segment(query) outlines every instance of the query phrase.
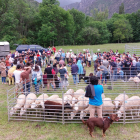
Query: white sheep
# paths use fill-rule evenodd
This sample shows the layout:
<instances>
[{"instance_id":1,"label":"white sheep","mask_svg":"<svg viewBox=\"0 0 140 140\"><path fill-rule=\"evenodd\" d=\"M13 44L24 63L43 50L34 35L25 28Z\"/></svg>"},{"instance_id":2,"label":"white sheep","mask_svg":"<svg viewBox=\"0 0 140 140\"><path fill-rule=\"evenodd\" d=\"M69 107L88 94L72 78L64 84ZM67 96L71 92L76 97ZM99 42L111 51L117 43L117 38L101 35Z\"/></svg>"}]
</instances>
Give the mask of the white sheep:
<instances>
[{"instance_id":1,"label":"white sheep","mask_svg":"<svg viewBox=\"0 0 140 140\"><path fill-rule=\"evenodd\" d=\"M111 98L105 98L104 100L103 98L103 102L102 111L103 109L102 114L104 115L113 113L113 111L115 107L115 106L112 102Z\"/></svg>"},{"instance_id":2,"label":"white sheep","mask_svg":"<svg viewBox=\"0 0 140 140\"><path fill-rule=\"evenodd\" d=\"M103 92L102 97L103 100L105 98L105 94Z\"/></svg>"},{"instance_id":3,"label":"white sheep","mask_svg":"<svg viewBox=\"0 0 140 140\"><path fill-rule=\"evenodd\" d=\"M74 92L74 90L73 89L69 89L65 94L65 95L69 95L73 96Z\"/></svg>"},{"instance_id":4,"label":"white sheep","mask_svg":"<svg viewBox=\"0 0 140 140\"><path fill-rule=\"evenodd\" d=\"M25 98L26 96L22 94L23 95L19 95L17 100L17 104L13 107L11 108L10 113L11 117L15 112L16 114L16 112L19 108L20 110L22 106L23 107L25 103Z\"/></svg>"},{"instance_id":5,"label":"white sheep","mask_svg":"<svg viewBox=\"0 0 140 140\"><path fill-rule=\"evenodd\" d=\"M37 98L35 94L33 93L29 93L31 94L28 94L26 98L24 107L21 108L20 115L21 117L24 113L25 115L26 110L31 107L31 103L32 105L33 101L34 103Z\"/></svg>"},{"instance_id":6,"label":"white sheep","mask_svg":"<svg viewBox=\"0 0 140 140\"><path fill-rule=\"evenodd\" d=\"M77 100L79 96L85 95L85 91L82 89L77 90L75 93L74 91L73 98L74 96Z\"/></svg>"},{"instance_id":7,"label":"white sheep","mask_svg":"<svg viewBox=\"0 0 140 140\"><path fill-rule=\"evenodd\" d=\"M129 98L130 99L125 100L125 107L124 105L124 101L123 103L119 110L117 112L119 118L121 118L121 117L124 112L124 108L126 112L127 111L131 111L132 118L133 120L133 116L132 111L134 109L139 109L140 103L140 97L138 96L133 96ZM139 117L139 113L138 111L138 115Z\"/></svg>"},{"instance_id":8,"label":"white sheep","mask_svg":"<svg viewBox=\"0 0 140 140\"><path fill-rule=\"evenodd\" d=\"M72 104L72 99L74 98L70 95L64 94L64 103L68 103Z\"/></svg>"},{"instance_id":9,"label":"white sheep","mask_svg":"<svg viewBox=\"0 0 140 140\"><path fill-rule=\"evenodd\" d=\"M105 98L104 100L103 98L102 112L104 115L107 114L113 113L114 105L113 106L111 98ZM87 114L90 113L89 109L90 111L90 107L89 105L86 109L81 111L80 114L80 119L83 119L84 116L85 118Z\"/></svg>"},{"instance_id":10,"label":"white sheep","mask_svg":"<svg viewBox=\"0 0 140 140\"><path fill-rule=\"evenodd\" d=\"M75 111L71 112L71 119L73 119L76 114L80 111L83 110L88 107L89 103L89 98L84 97L83 100L77 102L77 104L75 104L73 108L74 110Z\"/></svg>"},{"instance_id":11,"label":"white sheep","mask_svg":"<svg viewBox=\"0 0 140 140\"><path fill-rule=\"evenodd\" d=\"M31 107L32 109L38 107L42 101L45 101L48 97L48 95L47 94L43 94L39 96L36 100L36 101L31 104Z\"/></svg>"},{"instance_id":12,"label":"white sheep","mask_svg":"<svg viewBox=\"0 0 140 140\"><path fill-rule=\"evenodd\" d=\"M44 102L42 100L40 104L42 107L43 108L45 108L44 103L46 101L50 100L51 101L55 100L60 97L57 95L51 95L51 96L44 100Z\"/></svg>"},{"instance_id":13,"label":"white sheep","mask_svg":"<svg viewBox=\"0 0 140 140\"><path fill-rule=\"evenodd\" d=\"M124 94L122 94L118 95L115 99L114 102L116 109L120 106L121 106L124 101L124 97L126 101L129 97L127 97L129 96L125 94L125 97Z\"/></svg>"}]
</instances>

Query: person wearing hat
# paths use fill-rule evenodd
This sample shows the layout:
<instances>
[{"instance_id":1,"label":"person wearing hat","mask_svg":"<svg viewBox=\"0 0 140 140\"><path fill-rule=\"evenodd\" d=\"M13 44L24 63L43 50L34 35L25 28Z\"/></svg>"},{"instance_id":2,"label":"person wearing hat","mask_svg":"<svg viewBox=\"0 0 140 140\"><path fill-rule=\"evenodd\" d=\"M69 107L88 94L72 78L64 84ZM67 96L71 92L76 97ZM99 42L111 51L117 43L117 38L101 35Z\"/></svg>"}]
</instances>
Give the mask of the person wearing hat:
<instances>
[{"instance_id":1,"label":"person wearing hat","mask_svg":"<svg viewBox=\"0 0 140 140\"><path fill-rule=\"evenodd\" d=\"M100 79L101 79L102 72L99 66L97 69L96 77L98 78L98 83L100 83Z\"/></svg>"}]
</instances>

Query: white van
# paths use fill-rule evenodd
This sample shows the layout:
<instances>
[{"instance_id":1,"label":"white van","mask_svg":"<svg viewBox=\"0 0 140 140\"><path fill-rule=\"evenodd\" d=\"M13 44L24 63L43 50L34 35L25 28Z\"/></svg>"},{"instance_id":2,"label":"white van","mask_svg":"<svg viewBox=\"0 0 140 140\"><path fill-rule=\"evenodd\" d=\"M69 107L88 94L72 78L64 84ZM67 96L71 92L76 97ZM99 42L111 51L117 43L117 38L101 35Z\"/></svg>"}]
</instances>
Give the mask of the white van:
<instances>
[{"instance_id":1,"label":"white van","mask_svg":"<svg viewBox=\"0 0 140 140\"><path fill-rule=\"evenodd\" d=\"M4 57L9 54L10 50L10 46L9 42L0 42L0 58L3 57Z\"/></svg>"}]
</instances>

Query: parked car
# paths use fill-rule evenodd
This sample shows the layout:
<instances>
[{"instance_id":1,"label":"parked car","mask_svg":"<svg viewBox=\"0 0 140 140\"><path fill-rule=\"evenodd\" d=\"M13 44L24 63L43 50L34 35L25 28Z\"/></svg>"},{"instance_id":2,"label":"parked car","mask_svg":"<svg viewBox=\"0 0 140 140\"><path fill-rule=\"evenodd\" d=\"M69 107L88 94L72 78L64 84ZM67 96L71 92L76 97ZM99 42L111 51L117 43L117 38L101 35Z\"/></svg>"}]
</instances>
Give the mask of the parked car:
<instances>
[{"instance_id":1,"label":"parked car","mask_svg":"<svg viewBox=\"0 0 140 140\"><path fill-rule=\"evenodd\" d=\"M9 42L0 42L0 58L5 57L7 56L5 55L8 55L10 51L10 47Z\"/></svg>"},{"instance_id":2,"label":"parked car","mask_svg":"<svg viewBox=\"0 0 140 140\"><path fill-rule=\"evenodd\" d=\"M45 53L46 52L49 50L46 48L41 47L43 46L37 45L18 45L18 48L17 46L16 51L19 51L17 52L22 53L23 50L24 52L28 50L29 48L31 51L35 51L37 54L38 50L42 53L45 49Z\"/></svg>"}]
</instances>

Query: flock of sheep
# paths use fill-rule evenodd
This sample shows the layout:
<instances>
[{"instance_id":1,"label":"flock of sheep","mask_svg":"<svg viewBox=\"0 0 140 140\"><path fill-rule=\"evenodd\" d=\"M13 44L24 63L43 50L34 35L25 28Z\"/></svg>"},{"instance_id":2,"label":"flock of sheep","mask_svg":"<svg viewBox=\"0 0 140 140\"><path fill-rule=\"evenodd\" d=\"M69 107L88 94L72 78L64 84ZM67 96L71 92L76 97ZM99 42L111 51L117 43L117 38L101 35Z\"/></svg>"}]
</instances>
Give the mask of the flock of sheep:
<instances>
[{"instance_id":1,"label":"flock of sheep","mask_svg":"<svg viewBox=\"0 0 140 140\"><path fill-rule=\"evenodd\" d=\"M22 116L26 113L28 108L35 109L40 107L42 108L48 112L62 112L63 104L64 106L64 108L68 115L71 120L78 114L80 114L80 119L82 119L87 116L87 115L89 112L89 98L86 98L85 96L85 92L83 89L79 89L75 93L73 89L69 89L63 96L63 98L61 98L57 95L56 94L49 96L48 95L43 93L38 97L33 93L28 94L27 96L23 95L23 94L18 96L16 105L10 109L10 116L14 115L19 109L20 111L20 116ZM138 96L133 96L129 98L128 95L121 94L119 95L112 101L111 98L105 98L105 96L106 95L102 94L103 104L102 111L103 109L103 115L107 115L113 113L117 113L119 118L125 113L124 110L127 111L129 111L133 119L133 114L134 114L137 116L139 116L140 110L140 97ZM132 111L136 109L135 113ZM58 109L59 111L56 110Z\"/></svg>"}]
</instances>

